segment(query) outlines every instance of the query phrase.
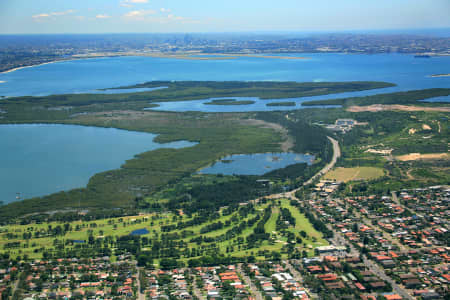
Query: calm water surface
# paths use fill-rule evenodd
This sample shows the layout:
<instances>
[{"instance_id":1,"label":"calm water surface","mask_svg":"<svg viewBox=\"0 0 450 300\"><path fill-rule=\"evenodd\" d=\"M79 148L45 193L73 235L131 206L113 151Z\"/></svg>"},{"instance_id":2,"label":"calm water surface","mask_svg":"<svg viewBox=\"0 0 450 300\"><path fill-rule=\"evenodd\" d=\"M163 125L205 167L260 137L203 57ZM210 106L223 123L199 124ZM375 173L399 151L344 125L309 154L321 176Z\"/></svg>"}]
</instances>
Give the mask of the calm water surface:
<instances>
[{"instance_id":1,"label":"calm water surface","mask_svg":"<svg viewBox=\"0 0 450 300\"><path fill-rule=\"evenodd\" d=\"M174 111L180 112L191 111L216 112L236 112L278 110L287 110L309 108L305 106L301 106L302 102L303 102L315 99L316 97L293 98L271 99L261 99L258 97L224 97L222 98L211 98L199 100L154 103L158 105L158 107L145 108L145 110ZM205 104L215 100L220 100L222 99L234 99L237 101L243 101L247 100L254 101L254 104L238 105L217 105ZM295 102L297 106L280 106L274 107L267 106L267 104L273 102ZM326 108L341 107L340 105L318 105L314 108ZM316 99L325 99L319 97ZM336 97L333 95L328 95L332 96Z\"/></svg>"},{"instance_id":2,"label":"calm water surface","mask_svg":"<svg viewBox=\"0 0 450 300\"><path fill-rule=\"evenodd\" d=\"M92 175L104 171L118 168L127 160L140 153L160 148L181 148L195 145L184 141L162 144L152 142L156 135L145 133L106 128L65 125L37 125L0 125L0 200L6 203L16 200L17 192L23 198L46 195L55 192L85 186Z\"/></svg>"},{"instance_id":3,"label":"calm water surface","mask_svg":"<svg viewBox=\"0 0 450 300\"><path fill-rule=\"evenodd\" d=\"M310 155L294 153L260 153L256 154L244 154L227 156L212 165L202 169L198 172L203 174L246 175L262 175L268 172L294 164L301 163L306 163L310 166L314 160L314 156Z\"/></svg>"},{"instance_id":4,"label":"calm water surface","mask_svg":"<svg viewBox=\"0 0 450 300\"><path fill-rule=\"evenodd\" d=\"M357 93L349 95L368 95L377 93L450 86L450 77L430 77L430 75L448 73L450 66L450 57L416 58L412 55L392 54L363 55L351 54L303 54L291 54L291 55L311 58L303 60L293 60L250 57L242 57L232 60L190 60L144 57L121 57L90 59L62 62L22 69L17 71L0 75L0 96L40 95L91 92L97 89L130 85L155 80L219 80L316 82L325 81L385 81L395 83L397 87ZM276 107L263 107L267 110L280 109ZM225 105L222 109L226 111L228 109Z\"/></svg>"}]
</instances>

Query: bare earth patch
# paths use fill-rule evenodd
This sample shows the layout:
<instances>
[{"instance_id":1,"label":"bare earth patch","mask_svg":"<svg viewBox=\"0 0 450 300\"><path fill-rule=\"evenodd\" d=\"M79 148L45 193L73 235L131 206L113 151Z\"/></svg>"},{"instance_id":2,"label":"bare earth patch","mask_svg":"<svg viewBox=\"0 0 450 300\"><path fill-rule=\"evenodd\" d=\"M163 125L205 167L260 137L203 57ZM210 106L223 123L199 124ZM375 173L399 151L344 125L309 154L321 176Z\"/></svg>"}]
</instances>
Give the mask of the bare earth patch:
<instances>
[{"instance_id":1,"label":"bare earth patch","mask_svg":"<svg viewBox=\"0 0 450 300\"><path fill-rule=\"evenodd\" d=\"M352 112L375 112L391 110L410 111L433 111L446 112L450 112L450 107L424 107L418 106L396 105L391 105L373 104L375 105L365 106L351 106L346 109L347 111Z\"/></svg>"},{"instance_id":2,"label":"bare earth patch","mask_svg":"<svg viewBox=\"0 0 450 300\"><path fill-rule=\"evenodd\" d=\"M424 159L450 159L450 155L447 153L424 154L417 153L410 153L410 154L398 156L396 156L396 159L402 161L410 161Z\"/></svg>"},{"instance_id":3,"label":"bare earth patch","mask_svg":"<svg viewBox=\"0 0 450 300\"><path fill-rule=\"evenodd\" d=\"M390 149L380 149L380 150L369 148L369 149L364 152L366 152L376 154L386 155L390 155L391 154L393 150L392 148Z\"/></svg>"}]
</instances>

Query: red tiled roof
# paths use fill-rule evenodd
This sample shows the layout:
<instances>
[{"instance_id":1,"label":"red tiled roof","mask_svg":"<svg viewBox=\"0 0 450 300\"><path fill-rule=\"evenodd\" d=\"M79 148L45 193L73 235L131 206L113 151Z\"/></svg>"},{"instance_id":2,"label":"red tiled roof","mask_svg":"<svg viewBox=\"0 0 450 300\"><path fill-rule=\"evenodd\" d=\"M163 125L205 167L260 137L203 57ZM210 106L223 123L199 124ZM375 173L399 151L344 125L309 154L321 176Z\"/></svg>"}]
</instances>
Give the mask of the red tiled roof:
<instances>
[{"instance_id":1,"label":"red tiled roof","mask_svg":"<svg viewBox=\"0 0 450 300\"><path fill-rule=\"evenodd\" d=\"M450 274L443 274L442 276L448 281L450 281Z\"/></svg>"},{"instance_id":2,"label":"red tiled roof","mask_svg":"<svg viewBox=\"0 0 450 300\"><path fill-rule=\"evenodd\" d=\"M400 300L404 299L399 295L397 294L393 294L391 295L385 295L383 296L387 299L385 300Z\"/></svg>"}]
</instances>

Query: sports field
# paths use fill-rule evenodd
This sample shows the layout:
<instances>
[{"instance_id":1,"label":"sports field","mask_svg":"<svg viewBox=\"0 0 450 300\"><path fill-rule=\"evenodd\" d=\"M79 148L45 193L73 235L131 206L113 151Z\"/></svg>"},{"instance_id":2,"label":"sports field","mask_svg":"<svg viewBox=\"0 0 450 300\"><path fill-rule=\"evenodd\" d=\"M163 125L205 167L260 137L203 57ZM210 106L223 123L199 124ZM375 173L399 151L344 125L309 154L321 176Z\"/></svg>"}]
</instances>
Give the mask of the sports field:
<instances>
[{"instance_id":1,"label":"sports field","mask_svg":"<svg viewBox=\"0 0 450 300\"><path fill-rule=\"evenodd\" d=\"M344 182L359 180L368 180L378 178L384 175L384 170L380 168L372 167L357 167L353 168L337 168L327 173L324 177L324 179L333 180Z\"/></svg>"}]
</instances>

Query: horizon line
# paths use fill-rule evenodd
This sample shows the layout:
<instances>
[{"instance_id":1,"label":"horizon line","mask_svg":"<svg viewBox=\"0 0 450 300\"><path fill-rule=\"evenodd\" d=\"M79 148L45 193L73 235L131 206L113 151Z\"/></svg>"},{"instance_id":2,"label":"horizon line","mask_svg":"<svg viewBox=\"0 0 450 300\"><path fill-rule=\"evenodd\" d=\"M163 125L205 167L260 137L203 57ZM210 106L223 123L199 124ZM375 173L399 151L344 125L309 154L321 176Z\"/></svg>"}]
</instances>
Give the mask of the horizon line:
<instances>
[{"instance_id":1,"label":"horizon line","mask_svg":"<svg viewBox=\"0 0 450 300\"><path fill-rule=\"evenodd\" d=\"M26 33L0 33L0 35L102 35L111 34L113 35L130 34L142 35L147 34L272 34L276 35L283 34L297 34L304 33L302 34L310 33L349 33L356 32L356 33L373 32L406 31L422 31L445 30L450 30L450 27L430 27L418 28L414 27L412 28L396 28L374 29L342 29L332 30L326 29L304 30L259 30L237 31L190 31L182 32L184 31L162 32L69 32L39 33L34 32Z\"/></svg>"}]
</instances>

